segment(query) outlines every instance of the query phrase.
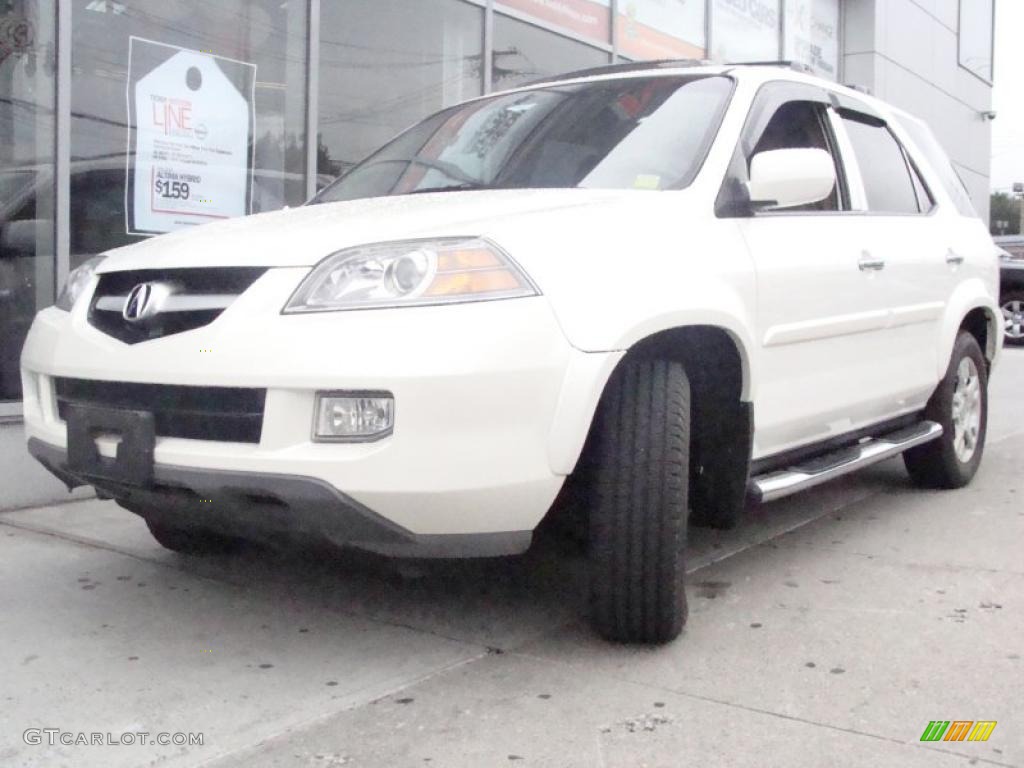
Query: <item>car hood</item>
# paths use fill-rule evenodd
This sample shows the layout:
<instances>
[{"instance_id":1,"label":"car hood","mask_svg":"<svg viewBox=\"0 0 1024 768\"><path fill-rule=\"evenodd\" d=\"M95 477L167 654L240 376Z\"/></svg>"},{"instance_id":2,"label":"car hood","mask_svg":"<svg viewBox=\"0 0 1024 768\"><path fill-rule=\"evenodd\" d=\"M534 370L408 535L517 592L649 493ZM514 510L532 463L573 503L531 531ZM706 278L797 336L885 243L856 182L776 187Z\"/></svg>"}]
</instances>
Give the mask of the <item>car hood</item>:
<instances>
[{"instance_id":1,"label":"car hood","mask_svg":"<svg viewBox=\"0 0 1024 768\"><path fill-rule=\"evenodd\" d=\"M546 216L575 208L580 212L615 204L623 197L638 194L628 190L541 189L537 190L490 190L420 194L311 205L213 223L157 237L111 251L98 270L102 273L135 269L242 266L293 267L314 265L330 254L344 248L372 243L417 238L449 236L493 236L521 225L523 220L538 214ZM649 197L658 193L642 192Z\"/></svg>"}]
</instances>

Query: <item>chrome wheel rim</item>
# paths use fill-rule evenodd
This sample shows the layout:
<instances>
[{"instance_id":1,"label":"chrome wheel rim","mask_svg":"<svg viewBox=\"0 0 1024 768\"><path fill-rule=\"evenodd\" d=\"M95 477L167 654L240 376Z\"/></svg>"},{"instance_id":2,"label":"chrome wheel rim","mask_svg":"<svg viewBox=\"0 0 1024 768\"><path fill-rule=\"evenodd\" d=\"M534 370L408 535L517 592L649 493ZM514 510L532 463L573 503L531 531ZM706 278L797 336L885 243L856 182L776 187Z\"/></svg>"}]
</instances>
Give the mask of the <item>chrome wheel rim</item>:
<instances>
[{"instance_id":1,"label":"chrome wheel rim","mask_svg":"<svg viewBox=\"0 0 1024 768\"><path fill-rule=\"evenodd\" d=\"M957 458L962 463L968 463L977 451L981 428L982 406L982 389L977 366L972 358L964 357L958 365L956 383L952 400L953 444Z\"/></svg>"},{"instance_id":2,"label":"chrome wheel rim","mask_svg":"<svg viewBox=\"0 0 1024 768\"><path fill-rule=\"evenodd\" d=\"M1015 340L1024 339L1024 301L1018 300L1005 302L1001 307L1005 323L1005 332L1007 337Z\"/></svg>"}]
</instances>

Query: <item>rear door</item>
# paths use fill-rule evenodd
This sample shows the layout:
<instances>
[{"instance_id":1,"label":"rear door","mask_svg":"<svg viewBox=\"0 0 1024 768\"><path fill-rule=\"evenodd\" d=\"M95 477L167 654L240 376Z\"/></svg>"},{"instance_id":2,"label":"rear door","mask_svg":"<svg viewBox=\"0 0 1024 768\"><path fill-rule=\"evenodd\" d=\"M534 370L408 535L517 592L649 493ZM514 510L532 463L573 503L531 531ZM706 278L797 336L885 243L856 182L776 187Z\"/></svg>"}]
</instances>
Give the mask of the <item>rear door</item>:
<instances>
[{"instance_id":1,"label":"rear door","mask_svg":"<svg viewBox=\"0 0 1024 768\"><path fill-rule=\"evenodd\" d=\"M870 356L884 377L878 381L878 417L903 414L923 407L936 384L937 352L940 326L949 292L951 276L958 268L945 234L948 229L937 219L934 198L912 159L885 120L869 109L845 106L838 109L835 129L846 151L847 166L855 169L863 189L863 200L853 207L860 209L865 257L859 265L876 273L872 276L877 299L887 310L886 323Z\"/></svg>"}]
</instances>

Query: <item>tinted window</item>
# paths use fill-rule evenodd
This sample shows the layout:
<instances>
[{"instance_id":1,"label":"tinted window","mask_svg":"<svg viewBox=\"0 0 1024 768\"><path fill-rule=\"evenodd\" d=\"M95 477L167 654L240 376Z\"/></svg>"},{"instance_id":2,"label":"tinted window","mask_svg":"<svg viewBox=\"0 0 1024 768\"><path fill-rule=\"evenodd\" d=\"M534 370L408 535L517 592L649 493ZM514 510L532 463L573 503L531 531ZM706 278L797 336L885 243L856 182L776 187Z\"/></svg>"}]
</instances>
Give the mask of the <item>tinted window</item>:
<instances>
[{"instance_id":1,"label":"tinted window","mask_svg":"<svg viewBox=\"0 0 1024 768\"><path fill-rule=\"evenodd\" d=\"M22 398L19 357L27 332L36 312L52 303L55 282L53 153L55 145L55 76L52 64L56 41L56 4L53 0L0 2L0 402ZM5 466L3 486L6 492L8 474Z\"/></svg>"},{"instance_id":2,"label":"tinted window","mask_svg":"<svg viewBox=\"0 0 1024 768\"><path fill-rule=\"evenodd\" d=\"M906 159L901 147L884 124L864 122L844 116L844 123L854 150L866 191L869 211L889 213L920 213L917 198Z\"/></svg>"},{"instance_id":3,"label":"tinted window","mask_svg":"<svg viewBox=\"0 0 1024 768\"><path fill-rule=\"evenodd\" d=\"M802 149L809 148L825 150L831 154L830 143L825 127L823 106L812 102L794 101L783 104L772 116L747 159L749 172L749 164L753 156L761 152L782 149ZM839 209L839 198L838 191L835 187L830 196L823 201L796 208L787 208L786 210L834 211ZM837 179L839 175L837 167Z\"/></svg>"},{"instance_id":4,"label":"tinted window","mask_svg":"<svg viewBox=\"0 0 1024 768\"><path fill-rule=\"evenodd\" d=\"M575 188L664 189L687 185L698 170L727 103L732 81L723 77L662 77L620 79L579 84L558 84L481 99L429 117L354 169L316 199L322 202L440 190L490 188Z\"/></svg>"}]
</instances>

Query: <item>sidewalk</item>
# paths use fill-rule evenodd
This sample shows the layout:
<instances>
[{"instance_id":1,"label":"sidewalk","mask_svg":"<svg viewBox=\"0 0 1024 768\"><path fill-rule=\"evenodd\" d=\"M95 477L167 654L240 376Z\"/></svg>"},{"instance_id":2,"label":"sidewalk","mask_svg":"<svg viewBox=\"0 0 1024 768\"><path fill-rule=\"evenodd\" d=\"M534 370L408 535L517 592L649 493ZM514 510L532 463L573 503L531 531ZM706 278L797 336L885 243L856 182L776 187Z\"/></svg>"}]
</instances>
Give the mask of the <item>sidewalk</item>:
<instances>
[{"instance_id":1,"label":"sidewalk","mask_svg":"<svg viewBox=\"0 0 1024 768\"><path fill-rule=\"evenodd\" d=\"M661 649L606 645L591 634L579 609L584 589L583 563L542 548L522 560L415 566L326 551L202 560L175 556L156 545L138 519L107 502L89 501L0 514L0 704L0 764L16 766L314 766L808 766L1024 766L1024 351L1010 350L993 386L990 443L981 472L972 487L952 493L911 490L899 461L760 509L736 532L693 531L690 549L690 622L681 640ZM203 746L27 746L21 733L32 726L91 732L202 732ZM930 720L998 720L988 742L919 742Z\"/></svg>"}]
</instances>

